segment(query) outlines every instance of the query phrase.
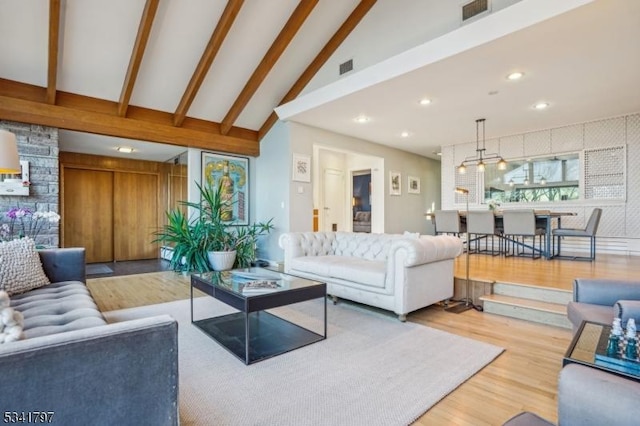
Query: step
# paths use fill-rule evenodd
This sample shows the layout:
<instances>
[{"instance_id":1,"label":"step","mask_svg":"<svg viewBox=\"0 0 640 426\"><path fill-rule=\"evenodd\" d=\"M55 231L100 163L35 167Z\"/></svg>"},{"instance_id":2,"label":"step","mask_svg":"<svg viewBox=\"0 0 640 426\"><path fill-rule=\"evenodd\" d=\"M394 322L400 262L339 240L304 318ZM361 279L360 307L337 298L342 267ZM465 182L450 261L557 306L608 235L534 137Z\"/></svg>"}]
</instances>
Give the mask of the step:
<instances>
[{"instance_id":1,"label":"step","mask_svg":"<svg viewBox=\"0 0 640 426\"><path fill-rule=\"evenodd\" d=\"M536 300L564 305L573 299L573 292L571 291L552 288L532 285L513 284L504 282L496 282L493 286L492 293L507 296L523 298Z\"/></svg>"},{"instance_id":2,"label":"step","mask_svg":"<svg viewBox=\"0 0 640 426\"><path fill-rule=\"evenodd\" d=\"M516 318L544 324L567 328L573 327L566 316L566 304L554 303L520 297L507 296L499 294L492 294L479 297L483 304L484 312Z\"/></svg>"}]
</instances>

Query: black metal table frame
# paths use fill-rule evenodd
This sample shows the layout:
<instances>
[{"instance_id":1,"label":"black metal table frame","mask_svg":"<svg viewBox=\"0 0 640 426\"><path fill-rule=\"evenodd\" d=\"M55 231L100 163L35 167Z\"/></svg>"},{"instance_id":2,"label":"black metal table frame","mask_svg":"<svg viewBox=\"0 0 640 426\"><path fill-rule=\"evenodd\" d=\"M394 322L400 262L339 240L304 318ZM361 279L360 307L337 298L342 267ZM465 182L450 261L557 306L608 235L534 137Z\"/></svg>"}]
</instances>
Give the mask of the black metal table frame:
<instances>
[{"instance_id":1,"label":"black metal table frame","mask_svg":"<svg viewBox=\"0 0 640 426\"><path fill-rule=\"evenodd\" d=\"M325 339L327 335L327 310L326 283L318 283L312 286L282 290L278 292L247 295L242 295L232 290L217 286L195 274L191 278L191 323L217 342L247 365L273 357ZM324 329L322 335L268 312L261 312L269 309L284 306L315 299L320 297L324 298ZM271 328L285 330L291 342L281 340L273 343L280 349L273 349L267 355L252 354L252 333L250 317L251 313L255 313L255 322L268 324ZM194 320L194 287L208 295L232 307L238 311L230 314ZM212 332L211 327L205 326L207 321L226 322L237 322L242 321L244 325L244 336L231 335L227 336L221 332ZM228 344L227 337L244 340L244 349L242 354L237 345ZM259 338L255 335L259 330L253 334L253 338ZM296 334L297 338L290 336Z\"/></svg>"}]
</instances>

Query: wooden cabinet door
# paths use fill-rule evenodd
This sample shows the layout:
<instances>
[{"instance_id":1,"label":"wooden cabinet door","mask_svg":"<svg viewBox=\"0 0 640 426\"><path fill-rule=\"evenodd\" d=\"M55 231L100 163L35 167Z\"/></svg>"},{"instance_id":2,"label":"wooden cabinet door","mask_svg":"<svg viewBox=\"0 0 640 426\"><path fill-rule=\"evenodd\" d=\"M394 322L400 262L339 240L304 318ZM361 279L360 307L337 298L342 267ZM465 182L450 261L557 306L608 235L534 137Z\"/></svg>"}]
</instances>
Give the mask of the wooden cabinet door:
<instances>
[{"instance_id":1,"label":"wooden cabinet door","mask_svg":"<svg viewBox=\"0 0 640 426\"><path fill-rule=\"evenodd\" d=\"M152 174L120 172L114 172L114 261L150 259L157 258L159 251L158 244L151 243L155 237L153 233L158 229L158 194L159 188L158 175Z\"/></svg>"},{"instance_id":2,"label":"wooden cabinet door","mask_svg":"<svg viewBox=\"0 0 640 426\"><path fill-rule=\"evenodd\" d=\"M101 262L109 262L113 260L113 173L108 171L99 171L68 168L64 168L64 186L62 219L64 228L64 234L63 243L64 247L86 247L86 263Z\"/></svg>"}]
</instances>

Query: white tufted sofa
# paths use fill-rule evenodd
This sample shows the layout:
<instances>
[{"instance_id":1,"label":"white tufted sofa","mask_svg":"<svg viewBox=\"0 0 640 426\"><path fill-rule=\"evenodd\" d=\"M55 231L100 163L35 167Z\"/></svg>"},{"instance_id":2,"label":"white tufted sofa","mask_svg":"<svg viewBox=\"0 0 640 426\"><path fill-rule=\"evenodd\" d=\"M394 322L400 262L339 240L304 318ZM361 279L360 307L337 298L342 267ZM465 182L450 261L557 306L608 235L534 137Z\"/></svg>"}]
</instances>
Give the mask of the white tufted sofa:
<instances>
[{"instance_id":1,"label":"white tufted sofa","mask_svg":"<svg viewBox=\"0 0 640 426\"><path fill-rule=\"evenodd\" d=\"M413 238L401 235L336 232L293 232L281 234L279 241L280 246L284 251L284 271L289 274L327 282L327 291L336 301L339 297L392 311L398 315L401 321L405 321L407 313L449 298L453 296L453 261L462 251L462 243L459 238L451 236L424 236Z\"/></svg>"}]
</instances>

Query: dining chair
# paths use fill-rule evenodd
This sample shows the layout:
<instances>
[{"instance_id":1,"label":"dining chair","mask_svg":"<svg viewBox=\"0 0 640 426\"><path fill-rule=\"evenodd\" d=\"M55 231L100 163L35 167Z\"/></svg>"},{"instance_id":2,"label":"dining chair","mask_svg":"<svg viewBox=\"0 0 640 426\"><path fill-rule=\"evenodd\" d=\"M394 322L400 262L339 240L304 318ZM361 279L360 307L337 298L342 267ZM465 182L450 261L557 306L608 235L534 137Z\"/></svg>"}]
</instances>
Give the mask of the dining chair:
<instances>
[{"instance_id":1,"label":"dining chair","mask_svg":"<svg viewBox=\"0 0 640 426\"><path fill-rule=\"evenodd\" d=\"M507 210L503 211L503 220L505 244L505 256L524 256L531 257L535 259L540 258L543 251L542 246L543 242L542 238L545 234L545 230L536 226L536 219L534 209L517 209L515 210ZM536 237L538 237L539 244L536 249ZM531 238L531 245L526 241ZM509 245L511 249L509 252Z\"/></svg>"},{"instance_id":2,"label":"dining chair","mask_svg":"<svg viewBox=\"0 0 640 426\"><path fill-rule=\"evenodd\" d=\"M495 249L495 243L494 239L497 235L499 238L499 233L496 228L496 223L494 211L488 210L490 211L469 211L467 214L467 227L470 238L470 243L475 243L475 249L470 249L470 253L485 253L493 255L499 255L502 251L502 242L500 238L499 242L498 250ZM480 250L480 240L484 240L485 244L484 250ZM488 248L489 239L491 239L491 249Z\"/></svg>"},{"instance_id":3,"label":"dining chair","mask_svg":"<svg viewBox=\"0 0 640 426\"><path fill-rule=\"evenodd\" d=\"M602 208L594 208L585 227L583 228L557 228L552 231L554 248L553 248L553 258L592 261L596 259L596 235L602 212ZM561 255L561 240L566 237L590 238L590 245L589 256L581 256ZM557 253L555 250L555 242L557 238Z\"/></svg>"},{"instance_id":4,"label":"dining chair","mask_svg":"<svg viewBox=\"0 0 640 426\"><path fill-rule=\"evenodd\" d=\"M434 212L435 224L435 234L452 234L456 236L466 232L466 225L461 221L459 213L457 210L437 210Z\"/></svg>"}]
</instances>

